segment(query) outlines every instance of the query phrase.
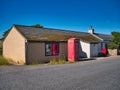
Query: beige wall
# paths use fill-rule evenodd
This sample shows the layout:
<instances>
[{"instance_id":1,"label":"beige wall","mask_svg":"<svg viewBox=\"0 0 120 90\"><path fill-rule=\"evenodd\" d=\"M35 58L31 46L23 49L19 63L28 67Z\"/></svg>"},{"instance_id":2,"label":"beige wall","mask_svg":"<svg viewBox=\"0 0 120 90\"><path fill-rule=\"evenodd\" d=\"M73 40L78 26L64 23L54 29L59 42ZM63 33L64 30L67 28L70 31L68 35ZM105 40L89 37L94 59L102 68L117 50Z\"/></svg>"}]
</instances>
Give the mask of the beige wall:
<instances>
[{"instance_id":1,"label":"beige wall","mask_svg":"<svg viewBox=\"0 0 120 90\"><path fill-rule=\"evenodd\" d=\"M27 57L28 63L37 62L41 62L41 63L45 62L49 62L50 60L50 58L56 58L63 57L67 57L67 43L59 43L59 55L57 56L45 56L45 42L34 42L30 43L28 42Z\"/></svg>"},{"instance_id":2,"label":"beige wall","mask_svg":"<svg viewBox=\"0 0 120 90\"><path fill-rule=\"evenodd\" d=\"M82 57L86 58L90 58L90 43L80 40L80 46L81 44L80 49L80 56L82 59Z\"/></svg>"},{"instance_id":3,"label":"beige wall","mask_svg":"<svg viewBox=\"0 0 120 90\"><path fill-rule=\"evenodd\" d=\"M12 30L11 30L6 38L3 43L3 56L6 58L14 60L16 63L20 64L24 64L25 62L25 40L23 36L16 30L17 29L13 27Z\"/></svg>"}]
</instances>

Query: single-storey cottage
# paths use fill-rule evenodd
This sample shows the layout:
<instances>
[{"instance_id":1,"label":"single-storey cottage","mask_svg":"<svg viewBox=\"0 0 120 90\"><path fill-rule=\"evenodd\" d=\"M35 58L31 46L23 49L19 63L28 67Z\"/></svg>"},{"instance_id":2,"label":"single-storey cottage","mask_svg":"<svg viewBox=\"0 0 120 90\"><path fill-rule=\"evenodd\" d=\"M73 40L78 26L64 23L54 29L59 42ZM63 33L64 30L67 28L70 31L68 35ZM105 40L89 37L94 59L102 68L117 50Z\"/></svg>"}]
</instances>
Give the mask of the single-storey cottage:
<instances>
[{"instance_id":1,"label":"single-storey cottage","mask_svg":"<svg viewBox=\"0 0 120 90\"><path fill-rule=\"evenodd\" d=\"M34 62L49 62L51 58L63 58L63 57L67 59L68 55L68 40L71 38L76 38L80 40L80 49L79 47L80 52L79 54L80 58L84 58L82 57L88 58L98 56L98 55L101 51L102 47L101 44L102 40L89 33L72 31L68 30L63 30L48 28L37 28L30 26L17 25L13 25L9 33L3 42L3 56L6 58L12 59L14 61L19 64L28 64Z\"/></svg>"}]
</instances>

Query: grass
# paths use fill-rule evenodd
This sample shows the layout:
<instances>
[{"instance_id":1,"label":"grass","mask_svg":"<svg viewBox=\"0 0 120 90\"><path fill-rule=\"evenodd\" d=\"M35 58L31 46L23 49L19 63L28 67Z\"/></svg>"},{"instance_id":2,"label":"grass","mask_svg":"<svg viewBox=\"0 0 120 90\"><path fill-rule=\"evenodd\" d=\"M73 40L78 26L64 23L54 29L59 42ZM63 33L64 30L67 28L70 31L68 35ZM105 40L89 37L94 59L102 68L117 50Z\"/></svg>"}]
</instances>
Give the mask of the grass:
<instances>
[{"instance_id":1,"label":"grass","mask_svg":"<svg viewBox=\"0 0 120 90\"><path fill-rule=\"evenodd\" d=\"M9 65L9 64L8 60L3 57L2 54L2 43L0 41L0 65Z\"/></svg>"},{"instance_id":2,"label":"grass","mask_svg":"<svg viewBox=\"0 0 120 90\"><path fill-rule=\"evenodd\" d=\"M2 43L0 41L0 65L9 65L9 64L8 60L3 57L2 54Z\"/></svg>"},{"instance_id":3,"label":"grass","mask_svg":"<svg viewBox=\"0 0 120 90\"><path fill-rule=\"evenodd\" d=\"M8 60L1 56L0 57L0 65L9 65L9 64Z\"/></svg>"},{"instance_id":4,"label":"grass","mask_svg":"<svg viewBox=\"0 0 120 90\"><path fill-rule=\"evenodd\" d=\"M50 64L58 64L58 60L54 59L56 58L51 58L53 59L50 59Z\"/></svg>"},{"instance_id":5,"label":"grass","mask_svg":"<svg viewBox=\"0 0 120 90\"><path fill-rule=\"evenodd\" d=\"M57 59L53 58L51 59L50 60L50 64L53 64L51 65L56 64L66 64L67 62L65 58L63 58Z\"/></svg>"},{"instance_id":6,"label":"grass","mask_svg":"<svg viewBox=\"0 0 120 90\"><path fill-rule=\"evenodd\" d=\"M58 63L61 64L66 64L67 62L65 58L61 58L63 59L59 59Z\"/></svg>"},{"instance_id":7,"label":"grass","mask_svg":"<svg viewBox=\"0 0 120 90\"><path fill-rule=\"evenodd\" d=\"M10 65L9 61L5 58L2 56L2 41L0 39L0 66L3 65Z\"/></svg>"}]
</instances>

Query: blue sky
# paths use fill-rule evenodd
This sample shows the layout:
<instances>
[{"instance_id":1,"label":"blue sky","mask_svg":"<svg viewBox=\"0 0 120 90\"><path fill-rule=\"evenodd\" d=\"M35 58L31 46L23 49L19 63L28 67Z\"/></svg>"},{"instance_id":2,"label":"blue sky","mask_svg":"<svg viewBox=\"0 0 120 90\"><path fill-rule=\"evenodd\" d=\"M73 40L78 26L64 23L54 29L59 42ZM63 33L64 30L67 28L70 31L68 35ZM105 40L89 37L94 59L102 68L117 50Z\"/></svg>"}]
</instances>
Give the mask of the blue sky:
<instances>
[{"instance_id":1,"label":"blue sky","mask_svg":"<svg viewBox=\"0 0 120 90\"><path fill-rule=\"evenodd\" d=\"M90 25L92 25L95 30L95 32L100 33L106 34L110 34L112 30L113 31L120 31L120 0L0 0L0 37L1 37L4 31L8 29L14 24L27 25L40 24L48 28L54 28L72 30L76 31L87 32L88 30Z\"/></svg>"}]
</instances>

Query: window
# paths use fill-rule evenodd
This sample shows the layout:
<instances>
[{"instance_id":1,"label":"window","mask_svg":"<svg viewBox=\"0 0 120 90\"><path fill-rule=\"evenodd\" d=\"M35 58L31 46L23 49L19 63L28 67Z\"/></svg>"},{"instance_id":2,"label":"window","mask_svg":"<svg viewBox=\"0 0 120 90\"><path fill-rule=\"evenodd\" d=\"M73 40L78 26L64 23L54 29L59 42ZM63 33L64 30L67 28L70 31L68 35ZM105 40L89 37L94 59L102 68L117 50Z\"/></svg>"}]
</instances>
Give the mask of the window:
<instances>
[{"instance_id":1,"label":"window","mask_svg":"<svg viewBox=\"0 0 120 90\"><path fill-rule=\"evenodd\" d=\"M48 56L52 56L60 54L59 53L59 44L57 43L46 43L45 46L45 55Z\"/></svg>"}]
</instances>

